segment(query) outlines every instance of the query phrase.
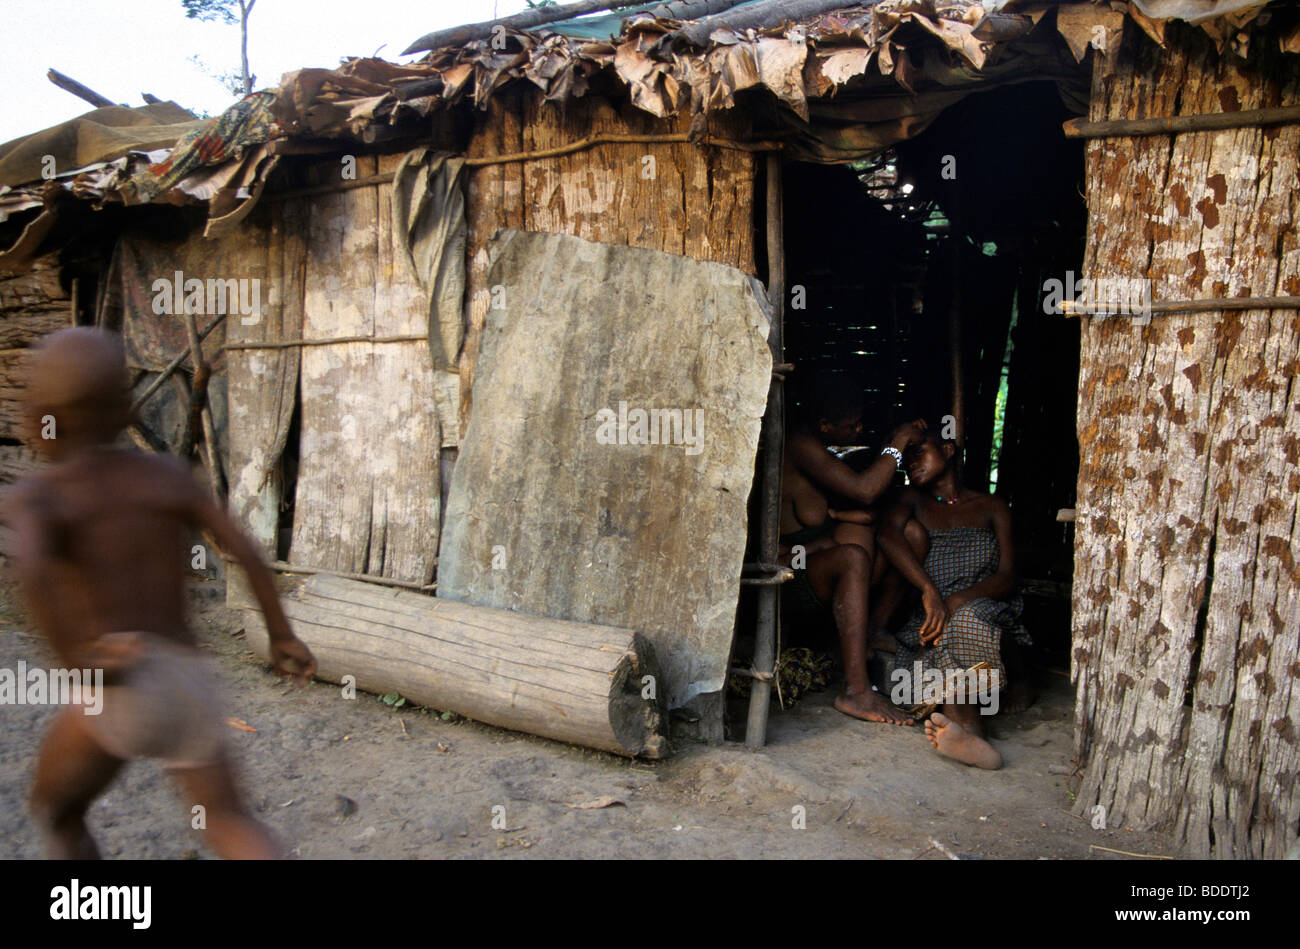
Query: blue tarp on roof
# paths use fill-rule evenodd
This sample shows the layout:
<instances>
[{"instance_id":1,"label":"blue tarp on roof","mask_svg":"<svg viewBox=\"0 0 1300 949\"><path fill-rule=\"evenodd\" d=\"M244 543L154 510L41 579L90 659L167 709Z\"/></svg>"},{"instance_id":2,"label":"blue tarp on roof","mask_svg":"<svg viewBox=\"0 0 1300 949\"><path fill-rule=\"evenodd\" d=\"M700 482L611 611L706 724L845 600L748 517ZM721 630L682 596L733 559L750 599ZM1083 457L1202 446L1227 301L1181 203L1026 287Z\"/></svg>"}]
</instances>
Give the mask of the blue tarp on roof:
<instances>
[{"instance_id":1,"label":"blue tarp on roof","mask_svg":"<svg viewBox=\"0 0 1300 949\"><path fill-rule=\"evenodd\" d=\"M649 2L627 7L610 12L577 17L531 28L528 32L537 31L549 31L576 38L583 38L595 40L606 40L619 36L622 31L621 22L629 16L664 5L666 0L653 0ZM738 10L762 1L760 0L749 0L749 2L739 4L729 9ZM845 7L853 6L852 0L845 0Z\"/></svg>"},{"instance_id":2,"label":"blue tarp on roof","mask_svg":"<svg viewBox=\"0 0 1300 949\"><path fill-rule=\"evenodd\" d=\"M662 5L663 0L653 0L649 2L605 13L596 14L559 21L531 28L528 32L537 31L548 31L562 34L569 37L605 40L618 36L622 31L621 25L623 19L636 13Z\"/></svg>"}]
</instances>

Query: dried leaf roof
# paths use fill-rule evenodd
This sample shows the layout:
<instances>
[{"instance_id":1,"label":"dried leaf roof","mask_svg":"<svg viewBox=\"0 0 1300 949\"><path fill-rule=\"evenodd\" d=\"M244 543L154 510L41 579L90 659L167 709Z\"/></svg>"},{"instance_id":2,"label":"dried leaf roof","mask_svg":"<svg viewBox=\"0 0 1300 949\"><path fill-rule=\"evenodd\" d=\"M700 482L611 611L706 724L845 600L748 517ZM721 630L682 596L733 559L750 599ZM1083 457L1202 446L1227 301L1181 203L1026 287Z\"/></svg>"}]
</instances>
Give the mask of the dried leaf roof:
<instances>
[{"instance_id":1,"label":"dried leaf roof","mask_svg":"<svg viewBox=\"0 0 1300 949\"><path fill-rule=\"evenodd\" d=\"M853 160L924 128L941 109L979 87L1038 79L1056 81L1068 103L1081 111L1086 106L1087 72L1081 65L1092 46L1117 47L1124 18L1132 18L1155 42L1164 44L1167 23L1176 19L1197 25L1223 49L1246 54L1249 27L1271 0L1086 0L1064 3L1012 0L997 7L968 0L886 0L848 5L839 0L755 0L735 5L726 0L663 0L516 31L492 23L474 39L434 49L416 63L398 64L371 58L352 59L336 69L303 69L285 75L272 100L271 150L277 139L374 139L388 132L428 130L427 116L454 107L484 109L495 94L513 83L536 87L547 101L559 103L586 94L596 82L623 89L634 106L659 118L687 111L697 119L736 105L738 96L769 93L764 135L784 137L795 156L822 161ZM111 199L132 168L125 166L92 182L80 176L84 198ZM182 182L153 200L192 200L197 193ZM10 212L33 198L31 186L9 191ZM1300 27L1277 40L1285 52L1300 53ZM729 8L692 19L675 19L666 13Z\"/></svg>"}]
</instances>

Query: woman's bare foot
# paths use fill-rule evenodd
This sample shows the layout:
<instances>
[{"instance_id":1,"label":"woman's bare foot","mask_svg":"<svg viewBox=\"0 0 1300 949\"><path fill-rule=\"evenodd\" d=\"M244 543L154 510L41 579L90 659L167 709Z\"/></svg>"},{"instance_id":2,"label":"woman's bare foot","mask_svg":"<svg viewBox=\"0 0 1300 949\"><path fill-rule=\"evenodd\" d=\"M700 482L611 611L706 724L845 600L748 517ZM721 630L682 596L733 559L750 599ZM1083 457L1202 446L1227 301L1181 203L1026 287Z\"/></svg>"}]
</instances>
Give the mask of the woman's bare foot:
<instances>
[{"instance_id":1,"label":"woman's bare foot","mask_svg":"<svg viewBox=\"0 0 1300 949\"><path fill-rule=\"evenodd\" d=\"M991 744L952 721L941 713L935 712L925 723L926 737L939 753L965 764L989 770L999 769L1003 763L1002 756Z\"/></svg>"},{"instance_id":2,"label":"woman's bare foot","mask_svg":"<svg viewBox=\"0 0 1300 949\"><path fill-rule=\"evenodd\" d=\"M866 721L900 725L913 725L912 719L901 710L892 705L875 691L868 691L864 693L849 695L842 692L835 700L834 707L845 714Z\"/></svg>"}]
</instances>

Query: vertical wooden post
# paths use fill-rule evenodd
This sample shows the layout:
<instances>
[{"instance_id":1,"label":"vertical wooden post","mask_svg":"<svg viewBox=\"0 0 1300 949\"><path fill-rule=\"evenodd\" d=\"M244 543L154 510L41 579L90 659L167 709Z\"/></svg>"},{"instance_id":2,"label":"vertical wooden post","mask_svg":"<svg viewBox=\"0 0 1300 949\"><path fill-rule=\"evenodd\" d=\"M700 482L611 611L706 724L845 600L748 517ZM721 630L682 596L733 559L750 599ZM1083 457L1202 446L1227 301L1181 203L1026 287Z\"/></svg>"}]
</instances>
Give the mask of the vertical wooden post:
<instances>
[{"instance_id":1,"label":"vertical wooden post","mask_svg":"<svg viewBox=\"0 0 1300 949\"><path fill-rule=\"evenodd\" d=\"M764 421L764 452L761 490L760 561L774 564L779 556L779 532L782 464L784 441L784 399L782 379L773 375ZM762 747L765 743L772 677L774 673L776 633L779 620L779 585L759 586L756 640L753 664L754 671L745 739L748 747ZM785 287L782 193L782 158L778 152L766 158L766 240L768 260L768 296L773 308L769 342L775 366L783 363L783 318Z\"/></svg>"},{"instance_id":2,"label":"vertical wooden post","mask_svg":"<svg viewBox=\"0 0 1300 949\"><path fill-rule=\"evenodd\" d=\"M951 410L954 417L954 432L960 459L965 447L965 426L964 372L962 348L963 342L962 333L960 261L961 248L957 243L953 253L952 292L948 316L948 333L952 395Z\"/></svg>"}]
</instances>

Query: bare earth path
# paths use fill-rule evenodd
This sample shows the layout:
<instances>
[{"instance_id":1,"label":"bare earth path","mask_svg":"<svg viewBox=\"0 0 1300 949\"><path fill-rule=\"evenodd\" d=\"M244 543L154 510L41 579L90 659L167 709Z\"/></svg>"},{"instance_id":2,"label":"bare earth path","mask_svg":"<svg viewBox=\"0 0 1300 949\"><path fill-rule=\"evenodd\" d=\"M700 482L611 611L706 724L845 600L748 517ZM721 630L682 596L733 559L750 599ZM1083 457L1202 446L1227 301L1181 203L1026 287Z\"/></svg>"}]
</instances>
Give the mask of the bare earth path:
<instances>
[{"instance_id":1,"label":"bare earth path","mask_svg":"<svg viewBox=\"0 0 1300 949\"><path fill-rule=\"evenodd\" d=\"M217 604L217 592L211 583L196 590L196 629L218 662L229 714L256 731L230 729L229 736L251 803L297 858L948 858L929 839L966 858L1116 858L1089 844L1142 853L1165 853L1159 836L1116 828L1100 831L1071 815L1067 778L1047 771L1068 762L1072 697L1064 679L1028 713L994 722L993 739L1007 761L1002 772L979 772L941 758L930 749L921 730L856 723L832 710L830 694L809 696L791 713L774 713L768 749L754 754L731 742L719 748L679 742L679 754L662 763L631 761L415 709L392 710L367 693L346 701L336 685L316 684L301 690L279 680L245 647L237 619ZM107 857L172 859L210 856L191 827L189 805L176 799L163 770L152 762L132 763L92 812L91 825ZM36 752L52 708L0 705L0 858L39 858L41 847L24 805ZM5 590L0 596L0 668L51 664L49 655Z\"/></svg>"}]
</instances>

